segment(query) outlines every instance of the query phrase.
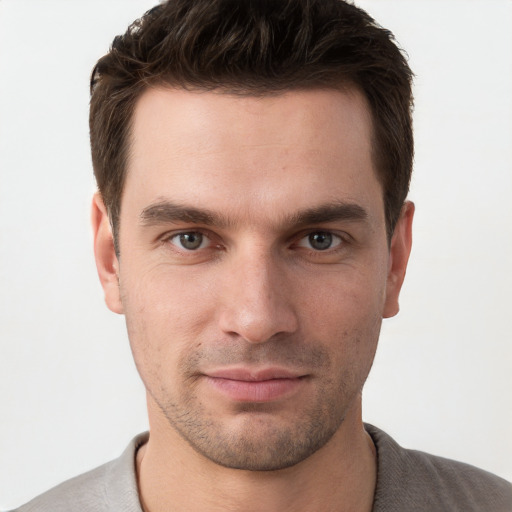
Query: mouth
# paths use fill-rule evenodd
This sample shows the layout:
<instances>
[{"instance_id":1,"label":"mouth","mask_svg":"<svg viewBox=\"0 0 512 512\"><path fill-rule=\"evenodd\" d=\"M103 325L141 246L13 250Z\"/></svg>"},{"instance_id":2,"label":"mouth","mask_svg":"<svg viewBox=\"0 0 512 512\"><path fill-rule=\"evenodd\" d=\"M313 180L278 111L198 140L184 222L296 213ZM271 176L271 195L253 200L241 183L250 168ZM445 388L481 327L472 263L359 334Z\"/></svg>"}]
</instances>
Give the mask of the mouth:
<instances>
[{"instance_id":1,"label":"mouth","mask_svg":"<svg viewBox=\"0 0 512 512\"><path fill-rule=\"evenodd\" d=\"M247 402L260 403L281 400L289 397L300 389L308 375L282 368L251 369L245 368L224 368L206 372L204 375L208 384L217 392L230 400L241 402Z\"/></svg>"}]
</instances>

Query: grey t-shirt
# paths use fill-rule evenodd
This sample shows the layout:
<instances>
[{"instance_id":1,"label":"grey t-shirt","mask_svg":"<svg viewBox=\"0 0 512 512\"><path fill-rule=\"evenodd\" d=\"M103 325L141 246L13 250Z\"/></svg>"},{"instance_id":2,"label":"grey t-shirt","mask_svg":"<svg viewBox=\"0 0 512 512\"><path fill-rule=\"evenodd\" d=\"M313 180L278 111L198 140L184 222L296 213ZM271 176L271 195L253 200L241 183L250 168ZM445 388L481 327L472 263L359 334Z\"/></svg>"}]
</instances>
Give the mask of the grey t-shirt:
<instances>
[{"instance_id":1,"label":"grey t-shirt","mask_svg":"<svg viewBox=\"0 0 512 512\"><path fill-rule=\"evenodd\" d=\"M512 484L494 475L469 465L416 451L403 449L390 436L373 426L366 424L365 428L371 436L377 449L378 459L378 471L373 512L512 512ZM135 459L137 449L147 441L147 433L135 437L120 457L89 472L62 483L12 512L142 512L137 489Z\"/></svg>"}]
</instances>

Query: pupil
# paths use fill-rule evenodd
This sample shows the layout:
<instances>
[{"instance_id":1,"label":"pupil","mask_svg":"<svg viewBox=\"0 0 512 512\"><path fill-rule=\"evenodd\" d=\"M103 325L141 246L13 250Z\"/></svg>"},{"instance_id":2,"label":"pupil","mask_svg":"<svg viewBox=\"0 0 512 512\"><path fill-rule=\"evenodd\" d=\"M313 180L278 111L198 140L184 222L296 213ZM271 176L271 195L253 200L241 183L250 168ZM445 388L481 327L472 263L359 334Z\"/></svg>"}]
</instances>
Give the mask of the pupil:
<instances>
[{"instance_id":1,"label":"pupil","mask_svg":"<svg viewBox=\"0 0 512 512\"><path fill-rule=\"evenodd\" d=\"M202 242L202 235L199 233L186 233L180 235L180 242L184 248L189 249L195 249L199 248Z\"/></svg>"},{"instance_id":2,"label":"pupil","mask_svg":"<svg viewBox=\"0 0 512 512\"><path fill-rule=\"evenodd\" d=\"M321 250L326 250L331 246L332 242L332 235L329 233L319 232L321 233L314 233L309 235L309 240L311 245L314 249Z\"/></svg>"}]
</instances>

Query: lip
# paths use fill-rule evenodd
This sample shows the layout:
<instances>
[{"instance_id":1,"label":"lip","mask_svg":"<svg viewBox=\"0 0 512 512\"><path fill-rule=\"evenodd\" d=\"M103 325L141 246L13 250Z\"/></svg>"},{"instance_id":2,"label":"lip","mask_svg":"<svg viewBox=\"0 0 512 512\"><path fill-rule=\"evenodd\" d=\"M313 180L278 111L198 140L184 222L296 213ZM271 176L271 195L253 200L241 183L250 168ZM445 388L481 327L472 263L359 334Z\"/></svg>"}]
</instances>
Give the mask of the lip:
<instances>
[{"instance_id":1,"label":"lip","mask_svg":"<svg viewBox=\"0 0 512 512\"><path fill-rule=\"evenodd\" d=\"M263 381L277 379L292 379L304 376L302 373L279 367L257 368L233 367L231 368L223 368L215 369L205 372L208 377L226 379L249 382L258 381Z\"/></svg>"},{"instance_id":2,"label":"lip","mask_svg":"<svg viewBox=\"0 0 512 512\"><path fill-rule=\"evenodd\" d=\"M209 385L216 391L231 400L241 402L255 402L260 403L281 400L290 396L302 386L306 375L283 368L272 367L261 369L235 368L225 368L209 371L204 374Z\"/></svg>"}]
</instances>

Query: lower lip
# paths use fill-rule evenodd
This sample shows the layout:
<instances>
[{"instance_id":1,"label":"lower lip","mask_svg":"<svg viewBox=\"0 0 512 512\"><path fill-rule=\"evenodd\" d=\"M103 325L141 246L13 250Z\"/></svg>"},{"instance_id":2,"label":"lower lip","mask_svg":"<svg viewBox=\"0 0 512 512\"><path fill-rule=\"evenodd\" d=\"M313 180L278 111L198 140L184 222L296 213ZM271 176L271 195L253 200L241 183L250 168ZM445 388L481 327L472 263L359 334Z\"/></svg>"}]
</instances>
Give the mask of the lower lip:
<instances>
[{"instance_id":1,"label":"lower lip","mask_svg":"<svg viewBox=\"0 0 512 512\"><path fill-rule=\"evenodd\" d=\"M267 402L285 398L297 390L303 381L303 378L292 378L274 379L259 381L244 381L213 377L207 377L210 384L218 391L232 400L243 402Z\"/></svg>"}]
</instances>

